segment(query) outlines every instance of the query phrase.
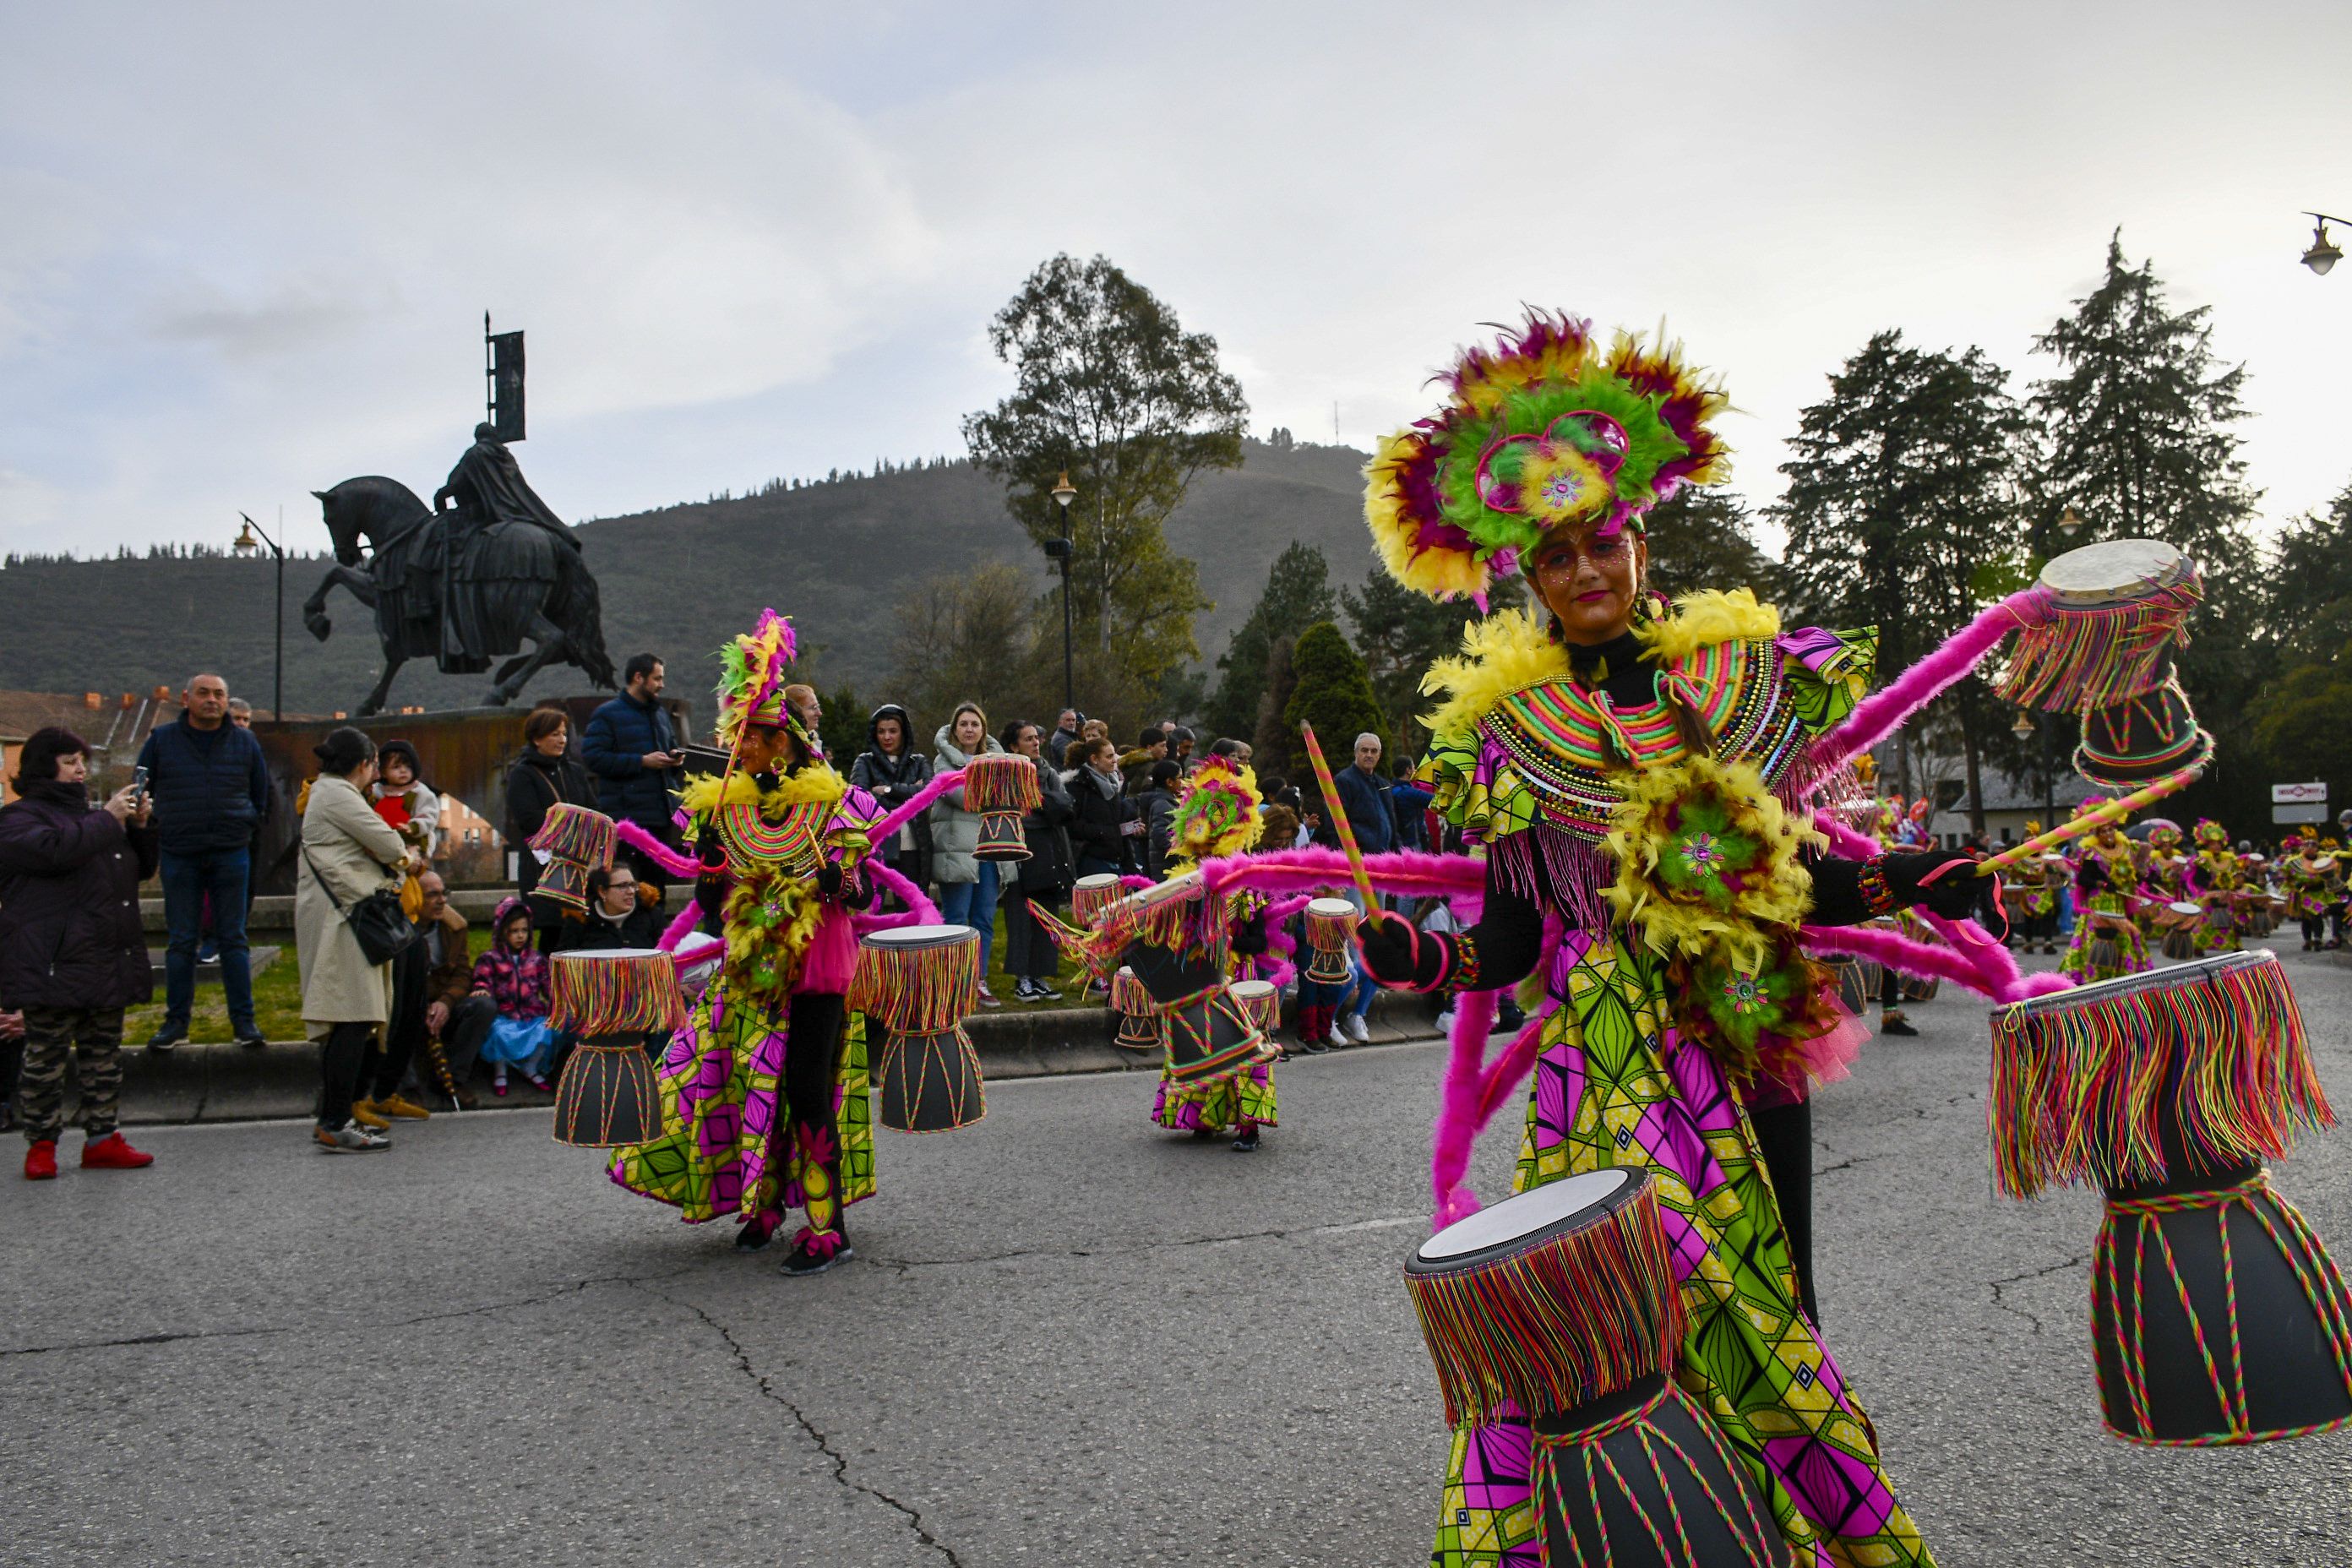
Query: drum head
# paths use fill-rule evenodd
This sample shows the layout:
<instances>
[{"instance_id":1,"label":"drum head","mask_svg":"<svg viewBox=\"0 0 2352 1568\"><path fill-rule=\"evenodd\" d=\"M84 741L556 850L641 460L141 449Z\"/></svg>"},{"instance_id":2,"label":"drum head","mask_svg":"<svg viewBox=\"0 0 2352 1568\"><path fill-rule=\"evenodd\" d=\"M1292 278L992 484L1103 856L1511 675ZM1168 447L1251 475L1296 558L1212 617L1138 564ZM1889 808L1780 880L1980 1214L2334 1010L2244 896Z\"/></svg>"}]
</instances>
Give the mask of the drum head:
<instances>
[{"instance_id":1,"label":"drum head","mask_svg":"<svg viewBox=\"0 0 2352 1568\"><path fill-rule=\"evenodd\" d=\"M1334 919L1352 919L1358 914L1355 906L1347 900L1337 898L1318 898L1309 900L1306 908L1307 914Z\"/></svg>"},{"instance_id":2,"label":"drum head","mask_svg":"<svg viewBox=\"0 0 2352 1568\"><path fill-rule=\"evenodd\" d=\"M887 949L906 950L950 945L964 941L978 942L979 934L975 929L962 926L935 924L897 927L868 932L861 939L864 945Z\"/></svg>"},{"instance_id":3,"label":"drum head","mask_svg":"<svg viewBox=\"0 0 2352 1568\"><path fill-rule=\"evenodd\" d=\"M2170 545L2154 539L2126 539L2097 542L2067 552L2047 562L2041 574L2041 584L2072 606L2083 606L2129 602L2179 580L2189 570L2181 552Z\"/></svg>"},{"instance_id":4,"label":"drum head","mask_svg":"<svg viewBox=\"0 0 2352 1568\"><path fill-rule=\"evenodd\" d=\"M645 962L659 951L655 949L597 948L571 950L551 955L551 963L566 964L604 962Z\"/></svg>"},{"instance_id":5,"label":"drum head","mask_svg":"<svg viewBox=\"0 0 2352 1568\"><path fill-rule=\"evenodd\" d=\"M1260 1003L1276 989L1272 983L1261 980L1244 980L1232 983L1226 989L1237 1003Z\"/></svg>"},{"instance_id":6,"label":"drum head","mask_svg":"<svg viewBox=\"0 0 2352 1568\"><path fill-rule=\"evenodd\" d=\"M1074 884L1074 890L1088 890L1114 889L1120 885L1121 879L1115 873L1093 874L1077 879Z\"/></svg>"},{"instance_id":7,"label":"drum head","mask_svg":"<svg viewBox=\"0 0 2352 1568\"><path fill-rule=\"evenodd\" d=\"M1421 1265L1419 1271L1461 1266L1507 1254L1549 1232L1576 1228L1580 1217L1599 1213L1630 1198L1640 1184L1643 1172L1614 1167L1567 1177L1513 1196L1446 1226L1420 1245L1408 1267Z\"/></svg>"},{"instance_id":8,"label":"drum head","mask_svg":"<svg viewBox=\"0 0 2352 1568\"><path fill-rule=\"evenodd\" d=\"M2168 903L2167 907L2169 910L2178 915L2191 917L2201 914L2201 906L2196 902L2185 900L2175 900Z\"/></svg>"}]
</instances>

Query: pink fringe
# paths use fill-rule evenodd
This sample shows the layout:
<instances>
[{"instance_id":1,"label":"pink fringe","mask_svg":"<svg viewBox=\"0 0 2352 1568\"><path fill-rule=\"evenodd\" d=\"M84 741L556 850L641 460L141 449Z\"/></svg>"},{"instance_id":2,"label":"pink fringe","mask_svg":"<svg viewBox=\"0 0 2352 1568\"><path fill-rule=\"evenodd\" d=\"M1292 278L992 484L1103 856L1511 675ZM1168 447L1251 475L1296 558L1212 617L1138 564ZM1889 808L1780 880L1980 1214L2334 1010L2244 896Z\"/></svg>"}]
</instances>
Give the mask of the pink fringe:
<instances>
[{"instance_id":1,"label":"pink fringe","mask_svg":"<svg viewBox=\"0 0 2352 1568\"><path fill-rule=\"evenodd\" d=\"M673 876L694 878L699 875L700 866L694 858L664 843L641 826L626 819L615 822L615 836L623 842L645 856Z\"/></svg>"},{"instance_id":2,"label":"pink fringe","mask_svg":"<svg viewBox=\"0 0 2352 1568\"><path fill-rule=\"evenodd\" d=\"M906 803L885 816L867 831L869 841L879 846L917 815L927 808L941 795L961 785L963 778L962 770L951 770L937 774Z\"/></svg>"},{"instance_id":3,"label":"pink fringe","mask_svg":"<svg viewBox=\"0 0 2352 1568\"><path fill-rule=\"evenodd\" d=\"M1314 847L1261 854L1218 858L1203 863L1201 868L1208 888L1221 894L1244 887L1267 892L1305 892L1352 884L1348 858L1339 851ZM1463 856L1434 855L1412 851L1393 851L1364 857L1366 870L1377 889L1412 897L1483 898L1486 873L1483 864Z\"/></svg>"},{"instance_id":4,"label":"pink fringe","mask_svg":"<svg viewBox=\"0 0 2352 1568\"><path fill-rule=\"evenodd\" d=\"M2012 630L2040 623L2048 617L2051 595L2037 585L2011 595L1988 608L1933 653L1911 666L1895 681L1860 701L1843 724L1819 737L1810 748L1808 766L1820 773L1833 770L1889 737L1904 721L1965 676Z\"/></svg>"},{"instance_id":5,"label":"pink fringe","mask_svg":"<svg viewBox=\"0 0 2352 1568\"><path fill-rule=\"evenodd\" d=\"M1946 949L1880 929L1804 927L1806 943L1815 952L1853 952L1917 976L1950 979L1962 987L2003 1004L2072 987L2073 979L2053 973L2024 974L2008 951L1973 921L1952 921L1924 909L1915 911L1950 945ZM1825 810L1815 810L1813 823L1830 838L1833 850L1860 859L1884 853L1878 841L1840 822Z\"/></svg>"},{"instance_id":6,"label":"pink fringe","mask_svg":"<svg viewBox=\"0 0 2352 1568\"><path fill-rule=\"evenodd\" d=\"M698 905L689 895L684 907L665 930L656 945L659 950L675 953L681 941L695 930L701 912Z\"/></svg>"},{"instance_id":7,"label":"pink fringe","mask_svg":"<svg viewBox=\"0 0 2352 1568\"><path fill-rule=\"evenodd\" d=\"M863 917L877 923L865 929L886 929L886 924L940 924L940 914L938 909L912 881L877 857L870 857L861 865L861 870L882 890L897 897L908 905L906 916L884 915Z\"/></svg>"}]
</instances>

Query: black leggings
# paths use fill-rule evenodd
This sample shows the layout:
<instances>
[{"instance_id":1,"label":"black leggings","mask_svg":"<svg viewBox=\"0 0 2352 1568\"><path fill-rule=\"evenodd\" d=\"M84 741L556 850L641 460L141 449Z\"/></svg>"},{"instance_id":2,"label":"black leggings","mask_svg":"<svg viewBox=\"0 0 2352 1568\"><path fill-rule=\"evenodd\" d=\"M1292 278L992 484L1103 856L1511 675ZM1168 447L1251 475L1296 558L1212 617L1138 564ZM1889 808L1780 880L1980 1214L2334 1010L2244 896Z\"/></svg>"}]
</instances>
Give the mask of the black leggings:
<instances>
[{"instance_id":1,"label":"black leggings","mask_svg":"<svg viewBox=\"0 0 2352 1568\"><path fill-rule=\"evenodd\" d=\"M1882 965L1882 976L1878 999L1883 1008L1899 1009L1904 1000L1902 993L1902 976L1893 965Z\"/></svg>"},{"instance_id":2,"label":"black leggings","mask_svg":"<svg viewBox=\"0 0 2352 1568\"><path fill-rule=\"evenodd\" d=\"M1796 1104L1752 1109L1749 1114L1759 1152L1778 1200L1789 1255L1797 1277L1801 1304L1809 1321L1818 1329L1820 1319L1813 1285L1811 1216L1812 1158L1810 1102L1799 1100Z\"/></svg>"},{"instance_id":3,"label":"black leggings","mask_svg":"<svg viewBox=\"0 0 2352 1568\"><path fill-rule=\"evenodd\" d=\"M341 1128L352 1120L352 1110L370 1047L380 1026L366 1022L343 1022L333 1024L321 1049L322 1087L319 1112L319 1125L331 1130Z\"/></svg>"},{"instance_id":4,"label":"black leggings","mask_svg":"<svg viewBox=\"0 0 2352 1568\"><path fill-rule=\"evenodd\" d=\"M803 994L791 996L788 1014L787 1051L783 1082L787 1119L798 1129L832 1131L845 1000L839 994Z\"/></svg>"}]
</instances>

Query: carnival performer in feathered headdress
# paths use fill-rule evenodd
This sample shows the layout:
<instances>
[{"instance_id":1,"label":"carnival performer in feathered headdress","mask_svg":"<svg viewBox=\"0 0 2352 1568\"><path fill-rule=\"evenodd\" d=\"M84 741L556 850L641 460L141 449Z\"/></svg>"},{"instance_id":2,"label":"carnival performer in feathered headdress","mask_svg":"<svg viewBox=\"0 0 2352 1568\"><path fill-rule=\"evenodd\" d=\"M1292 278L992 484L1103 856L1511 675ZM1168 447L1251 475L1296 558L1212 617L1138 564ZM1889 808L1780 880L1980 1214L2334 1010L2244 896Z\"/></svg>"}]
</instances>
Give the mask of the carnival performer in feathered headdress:
<instances>
[{"instance_id":1,"label":"carnival performer in feathered headdress","mask_svg":"<svg viewBox=\"0 0 2352 1568\"><path fill-rule=\"evenodd\" d=\"M2085 984L2146 971L2151 967L2137 915L2141 905L2142 852L2122 831L2124 818L2106 819L2078 846L2075 876L2079 909L2074 932L2059 970ZM2088 796L2081 806L2086 812L2106 804L2106 796Z\"/></svg>"},{"instance_id":2,"label":"carnival performer in feathered headdress","mask_svg":"<svg viewBox=\"0 0 2352 1568\"><path fill-rule=\"evenodd\" d=\"M1245 852L1258 844L1262 832L1262 798L1252 769L1229 756L1213 755L1181 783L1169 823L1168 871L1177 877L1207 859ZM1277 1125L1278 1117L1271 1059L1246 1058L1205 1079L1177 1081L1171 1054L1164 1066L1152 1115L1156 1125L1206 1140L1231 1135L1236 1152L1253 1152L1259 1147L1261 1128ZM1241 889L1226 895L1225 921L1230 932L1228 980L1250 978L1267 953L1266 898Z\"/></svg>"},{"instance_id":3,"label":"carnival performer in feathered headdress","mask_svg":"<svg viewBox=\"0 0 2352 1568\"><path fill-rule=\"evenodd\" d=\"M845 784L786 702L786 674L796 650L791 622L772 610L720 652L718 739L730 753L726 772L697 777L684 793L689 836L702 865L695 896L726 937L723 965L669 1047L660 1070L665 1136L621 1152L611 1168L614 1182L679 1208L689 1223L736 1216L739 1247L764 1247L792 1206L807 1216L783 1268L788 1274L815 1273L850 1256L843 1210L873 1192L872 1142L863 1055L845 1032L845 1001L857 954L850 914L872 899L860 868L869 849L867 831L885 814L866 792Z\"/></svg>"},{"instance_id":4,"label":"carnival performer in feathered headdress","mask_svg":"<svg viewBox=\"0 0 2352 1568\"><path fill-rule=\"evenodd\" d=\"M2071 868L2062 856L2047 853L2028 857L2014 867L2006 880L2005 896L2008 900L2011 937L2024 952L2032 952L2038 944L2043 954L2056 953L2061 888ZM2023 835L2029 841L2043 832L2041 822L2030 819L2023 825Z\"/></svg>"},{"instance_id":5,"label":"carnival performer in feathered headdress","mask_svg":"<svg viewBox=\"0 0 2352 1568\"><path fill-rule=\"evenodd\" d=\"M2199 954L2238 951L2242 902L2248 879L2241 858L2231 847L2226 827L2211 818L2200 818L2194 826L2196 880L2202 911L2198 941Z\"/></svg>"},{"instance_id":6,"label":"carnival performer in feathered headdress","mask_svg":"<svg viewBox=\"0 0 2352 1568\"><path fill-rule=\"evenodd\" d=\"M2315 835L2289 839L2281 845L2284 859L2281 876L2288 904L2288 915L2301 923L2305 952L2316 951L2327 946L2327 921L2330 909L2344 896L2345 878L2341 862L2336 852Z\"/></svg>"},{"instance_id":7,"label":"carnival performer in feathered headdress","mask_svg":"<svg viewBox=\"0 0 2352 1568\"><path fill-rule=\"evenodd\" d=\"M1425 991L1514 984L1536 966L1548 914L1563 923L1515 1186L1523 1189L1608 1166L1653 1171L1687 1319L1679 1382L1752 1475L1796 1561L1920 1564L1929 1556L1881 1470L1870 1428L1799 1300L1808 1207L1794 1184L1811 1170L1801 1085L1853 1048L1824 971L1800 950L1798 926L1853 924L1916 902L1961 918L1976 894L1967 856L1937 850L1839 859L1794 804L1809 790L1808 742L1849 713L1872 673L1875 634L1790 629L1748 592L1692 594L1672 607L1648 590L1643 513L1679 487L1724 478L1727 455L1710 425L1726 400L1663 342L1596 338L1585 321L1538 313L1495 345L1462 356L1435 415L1383 441L1369 468L1368 521L1391 574L1431 595L1486 598L1507 575L1524 578L1533 607L1499 612L1468 628L1463 657L1437 664L1423 685L1445 699L1427 720L1435 809L1489 851L1484 918L1455 937L1368 917L1361 949L1376 979ZM1538 1524L1528 1501L1528 1428L1507 1423L1456 1429L1433 1561L1448 1568L1532 1554Z\"/></svg>"}]
</instances>

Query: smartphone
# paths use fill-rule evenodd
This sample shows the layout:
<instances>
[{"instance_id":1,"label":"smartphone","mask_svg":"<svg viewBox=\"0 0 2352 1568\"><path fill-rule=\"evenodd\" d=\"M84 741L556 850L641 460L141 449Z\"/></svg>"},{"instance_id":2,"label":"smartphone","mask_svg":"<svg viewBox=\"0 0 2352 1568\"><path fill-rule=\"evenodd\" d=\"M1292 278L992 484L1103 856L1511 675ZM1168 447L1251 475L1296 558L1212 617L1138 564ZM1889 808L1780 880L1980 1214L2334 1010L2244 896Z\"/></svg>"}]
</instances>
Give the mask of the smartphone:
<instances>
[{"instance_id":1,"label":"smartphone","mask_svg":"<svg viewBox=\"0 0 2352 1568\"><path fill-rule=\"evenodd\" d=\"M148 793L151 771L146 765L140 765L135 768L131 786L135 798L143 800Z\"/></svg>"}]
</instances>

